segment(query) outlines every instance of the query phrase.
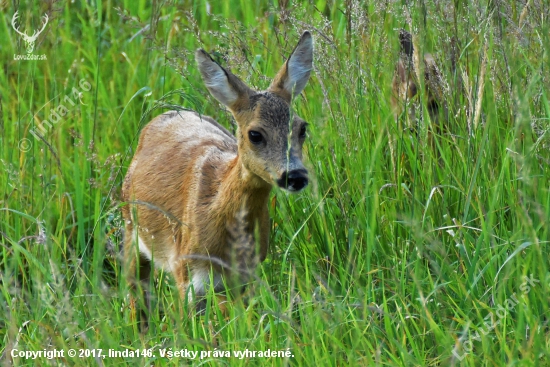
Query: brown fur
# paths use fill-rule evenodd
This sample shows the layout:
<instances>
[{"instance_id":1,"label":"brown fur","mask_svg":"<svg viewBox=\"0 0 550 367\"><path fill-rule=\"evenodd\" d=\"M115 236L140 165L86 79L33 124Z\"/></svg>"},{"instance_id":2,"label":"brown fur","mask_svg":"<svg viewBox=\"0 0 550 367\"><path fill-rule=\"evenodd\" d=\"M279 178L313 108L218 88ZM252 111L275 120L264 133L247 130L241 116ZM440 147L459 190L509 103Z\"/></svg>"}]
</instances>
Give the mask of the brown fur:
<instances>
[{"instance_id":1,"label":"brown fur","mask_svg":"<svg viewBox=\"0 0 550 367\"><path fill-rule=\"evenodd\" d=\"M442 113L447 114L447 107L445 101L445 85L440 71L433 57L429 54L425 54L423 58L423 64L420 66L420 56L412 35L405 30L401 30L399 36L401 49L393 80L393 86L392 105L398 118L406 109L408 113L405 117L408 121L407 126L414 129L416 127L415 120L417 118L418 102L416 97L419 91L420 83L419 79L423 76L425 89L426 105L431 121L438 127L440 123L440 116Z\"/></svg>"},{"instance_id":2,"label":"brown fur","mask_svg":"<svg viewBox=\"0 0 550 367\"><path fill-rule=\"evenodd\" d=\"M295 50L267 92L254 92L235 76L217 64L202 50L197 51L197 61L206 85L212 94L230 109L238 125L237 138L211 118L189 111L169 112L156 117L142 130L137 150L123 183L123 198L128 204L122 209L126 225L125 248L128 276L132 282L139 267L140 280L148 280L151 265L149 259L173 274L183 297L187 296L189 287L193 281L195 294L204 295L207 290L207 274L213 269L216 292L223 288L218 276L225 275L235 259L235 246L254 246L254 230L259 229L259 261L267 256L270 225L267 205L271 187L293 170L305 176L301 177L307 185L307 172L301 163L303 138L300 133L306 122L290 113L291 93L300 92L309 77L312 59L306 60L312 51L310 34L305 32ZM265 144L253 144L247 135L252 130L262 132ZM247 239L244 244L236 244L235 238ZM251 256L256 251L248 249L245 253ZM293 74L287 70L291 59ZM246 265L255 262L238 259ZM297 80L287 78L299 75ZM141 253L137 256L138 246ZM138 245L138 236L142 243Z\"/></svg>"}]
</instances>

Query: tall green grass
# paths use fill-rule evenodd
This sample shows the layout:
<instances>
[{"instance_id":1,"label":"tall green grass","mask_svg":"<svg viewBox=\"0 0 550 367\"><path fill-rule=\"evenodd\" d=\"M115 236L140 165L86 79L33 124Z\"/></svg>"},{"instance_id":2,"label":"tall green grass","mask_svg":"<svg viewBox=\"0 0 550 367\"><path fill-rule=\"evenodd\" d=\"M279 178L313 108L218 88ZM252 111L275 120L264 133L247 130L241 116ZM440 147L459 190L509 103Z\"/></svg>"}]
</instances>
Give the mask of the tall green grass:
<instances>
[{"instance_id":1,"label":"tall green grass","mask_svg":"<svg viewBox=\"0 0 550 367\"><path fill-rule=\"evenodd\" d=\"M47 60L19 61L12 55L25 53L23 41L10 27L15 5L2 2L0 96L0 359L4 365L65 364L74 365L237 365L530 366L549 366L549 343L550 140L549 5L542 1L452 1L383 2L364 0L296 2L280 1L128 1L19 3L20 29L37 29L42 14L49 13L49 23L37 42L33 54L46 54ZM120 187L145 122L173 105L200 110L234 131L230 114L222 109L202 84L192 53L202 46L254 88L264 89L291 51L303 30L309 29L315 37L315 71L302 96L294 102L295 111L311 125L305 151L312 181L307 191L295 196L274 189L270 210L273 221L270 252L243 300L234 300L225 319L214 304L204 316L188 317L170 275L159 273L154 285L150 329L142 335L129 303L119 254L122 235ZM420 51L433 53L448 85L449 116L444 132L428 143L433 126L427 117L416 122L416 133L404 127L402 115L397 123L390 103L392 78L399 51L398 31L402 27L418 36ZM292 357L243 359L211 356L193 360L160 357L160 349L199 351L291 351ZM68 349L152 350L153 355L130 358L67 358ZM11 358L13 351L65 350L65 357L58 360ZM69 112L37 139L30 133L63 104Z\"/></svg>"}]
</instances>

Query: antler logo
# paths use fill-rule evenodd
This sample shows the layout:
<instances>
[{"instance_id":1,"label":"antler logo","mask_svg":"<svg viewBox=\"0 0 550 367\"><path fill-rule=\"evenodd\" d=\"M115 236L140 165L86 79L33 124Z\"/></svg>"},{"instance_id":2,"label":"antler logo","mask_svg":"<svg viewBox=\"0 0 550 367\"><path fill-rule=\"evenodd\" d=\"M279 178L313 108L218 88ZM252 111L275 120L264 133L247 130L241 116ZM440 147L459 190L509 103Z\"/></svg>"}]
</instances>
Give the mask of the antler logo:
<instances>
[{"instance_id":1,"label":"antler logo","mask_svg":"<svg viewBox=\"0 0 550 367\"><path fill-rule=\"evenodd\" d=\"M16 25L16 21L18 17L18 10L13 16L11 24L13 28L16 32L22 36L26 46L26 50L29 55L34 49L36 39L37 39L40 34L45 28L47 24L49 19L47 14L44 15L43 26L39 31L35 31L32 36L28 36L25 31L25 33L19 31Z\"/></svg>"}]
</instances>

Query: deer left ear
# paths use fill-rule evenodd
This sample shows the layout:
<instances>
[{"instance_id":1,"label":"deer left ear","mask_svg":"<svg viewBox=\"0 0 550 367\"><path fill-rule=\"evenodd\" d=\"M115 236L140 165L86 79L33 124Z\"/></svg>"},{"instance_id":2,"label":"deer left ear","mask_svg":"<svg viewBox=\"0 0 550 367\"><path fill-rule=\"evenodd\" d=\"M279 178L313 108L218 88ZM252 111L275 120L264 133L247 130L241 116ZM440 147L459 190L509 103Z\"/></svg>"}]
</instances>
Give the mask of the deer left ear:
<instances>
[{"instance_id":1,"label":"deer left ear","mask_svg":"<svg viewBox=\"0 0 550 367\"><path fill-rule=\"evenodd\" d=\"M204 82L211 94L220 102L228 107L233 111L237 111L244 108L248 105L249 97L253 92L238 78L230 72L226 70L218 64L204 50L200 49L196 51L195 57Z\"/></svg>"},{"instance_id":2,"label":"deer left ear","mask_svg":"<svg viewBox=\"0 0 550 367\"><path fill-rule=\"evenodd\" d=\"M313 42L310 32L306 31L302 35L296 47L291 55L277 74L274 80L268 90L273 93L278 95L289 102L293 98L301 93L309 80L312 68L313 52Z\"/></svg>"}]
</instances>

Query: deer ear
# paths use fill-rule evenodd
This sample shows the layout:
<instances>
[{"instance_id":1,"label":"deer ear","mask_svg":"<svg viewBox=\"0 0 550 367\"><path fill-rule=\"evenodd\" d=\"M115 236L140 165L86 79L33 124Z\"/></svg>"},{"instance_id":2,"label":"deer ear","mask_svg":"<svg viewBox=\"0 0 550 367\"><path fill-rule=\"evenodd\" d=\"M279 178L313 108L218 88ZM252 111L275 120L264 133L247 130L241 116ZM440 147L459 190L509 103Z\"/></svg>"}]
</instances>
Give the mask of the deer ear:
<instances>
[{"instance_id":1,"label":"deer ear","mask_svg":"<svg viewBox=\"0 0 550 367\"><path fill-rule=\"evenodd\" d=\"M306 31L302 35L296 47L291 55L277 74L274 80L268 90L290 102L292 98L300 94L305 87L309 79L312 70L313 52L313 43L311 33Z\"/></svg>"},{"instance_id":2,"label":"deer ear","mask_svg":"<svg viewBox=\"0 0 550 367\"><path fill-rule=\"evenodd\" d=\"M248 105L249 97L253 92L243 82L230 72L226 70L213 60L208 53L201 49L196 51L195 58L197 63L203 80L210 93L220 102L234 111L245 108Z\"/></svg>"},{"instance_id":3,"label":"deer ear","mask_svg":"<svg viewBox=\"0 0 550 367\"><path fill-rule=\"evenodd\" d=\"M401 28L399 35L399 37L401 52L408 57L413 57L414 48L413 43L413 38L411 34L405 30Z\"/></svg>"}]
</instances>

